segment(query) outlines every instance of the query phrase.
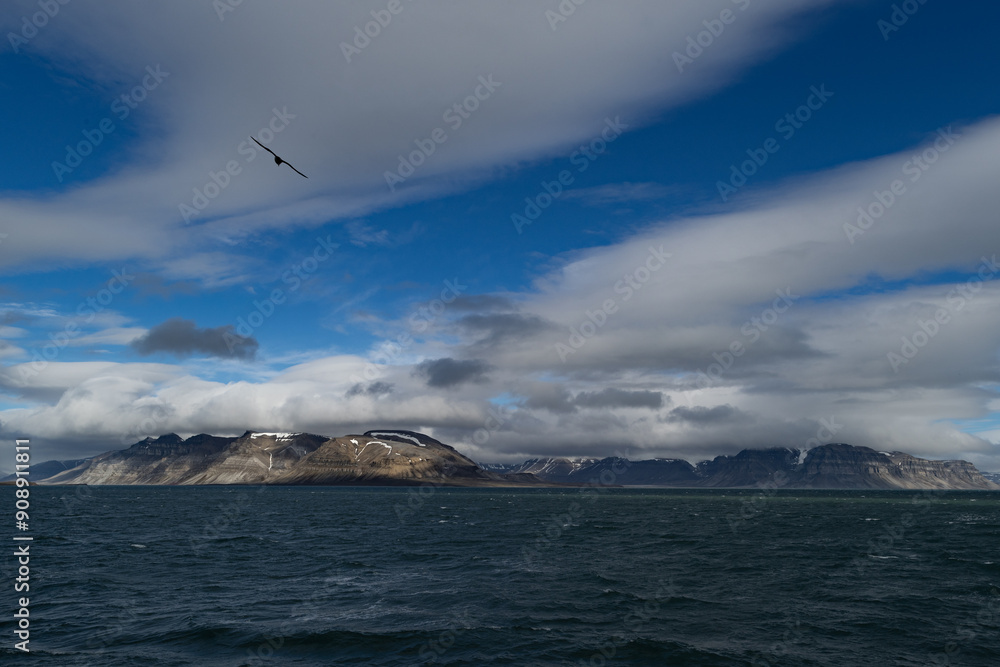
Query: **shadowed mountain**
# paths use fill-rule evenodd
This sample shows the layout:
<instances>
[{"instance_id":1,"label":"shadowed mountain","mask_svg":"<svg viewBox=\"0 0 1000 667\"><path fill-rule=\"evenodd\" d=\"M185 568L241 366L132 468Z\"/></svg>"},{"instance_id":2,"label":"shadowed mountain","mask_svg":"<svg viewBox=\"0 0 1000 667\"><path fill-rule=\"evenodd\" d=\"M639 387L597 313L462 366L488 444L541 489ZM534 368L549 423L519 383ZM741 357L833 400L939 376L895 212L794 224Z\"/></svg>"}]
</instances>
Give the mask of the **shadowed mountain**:
<instances>
[{"instance_id":1,"label":"shadowed mountain","mask_svg":"<svg viewBox=\"0 0 1000 667\"><path fill-rule=\"evenodd\" d=\"M33 482L46 479L66 470L72 469L88 460L89 459L78 459L76 460L62 461L52 460L36 464L31 464L29 472L29 480ZM0 478L0 483L16 480L17 475L13 473L4 477Z\"/></svg>"},{"instance_id":2,"label":"shadowed mountain","mask_svg":"<svg viewBox=\"0 0 1000 667\"><path fill-rule=\"evenodd\" d=\"M828 444L805 451L779 448L756 450L744 450L733 456L720 456L693 466L683 460L657 459L631 462L620 458L592 459L549 458L528 460L521 464L492 464L488 469L500 472L529 472L546 481L573 484L604 484L678 487L749 488L767 485L790 488L847 489L935 489L1000 490L1000 486L989 479L969 462L924 460L901 452L879 452L869 448L840 444Z\"/></svg>"},{"instance_id":3,"label":"shadowed mountain","mask_svg":"<svg viewBox=\"0 0 1000 667\"><path fill-rule=\"evenodd\" d=\"M733 456L719 456L710 461L703 461L697 465L698 486L713 487L740 487L753 486L761 482L771 481L780 470L785 475L785 479L795 471L800 454L799 450L773 448L764 450L744 450Z\"/></svg>"},{"instance_id":4,"label":"shadowed mountain","mask_svg":"<svg viewBox=\"0 0 1000 667\"><path fill-rule=\"evenodd\" d=\"M692 485L700 479L695 473L694 467L686 461L677 459L656 459L633 461L619 457L607 457L602 459L590 458L575 459L565 458L548 458L530 459L521 464L485 464L483 468L508 473L531 474L546 481L570 484L677 486Z\"/></svg>"}]
</instances>

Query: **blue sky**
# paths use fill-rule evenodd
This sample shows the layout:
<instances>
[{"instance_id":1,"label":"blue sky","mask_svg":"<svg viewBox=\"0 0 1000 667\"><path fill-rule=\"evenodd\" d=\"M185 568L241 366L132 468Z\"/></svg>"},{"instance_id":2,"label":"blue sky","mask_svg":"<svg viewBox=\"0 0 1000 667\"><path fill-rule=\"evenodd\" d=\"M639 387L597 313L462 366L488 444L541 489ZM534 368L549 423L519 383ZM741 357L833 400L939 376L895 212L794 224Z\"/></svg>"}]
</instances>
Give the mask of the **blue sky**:
<instances>
[{"instance_id":1,"label":"blue sky","mask_svg":"<svg viewBox=\"0 0 1000 667\"><path fill-rule=\"evenodd\" d=\"M582 6L553 30L544 14L559 3L472 4L459 10L408 3L350 63L338 48L386 2L336 10L318 2L246 4L220 18L203 3L181 2L154 11L140 4L67 5L28 41L13 39L36 3L14 3L3 10L0 90L18 102L0 107L6 159L0 167L3 375L0 422L4 438L31 437L56 457L88 455L162 432L308 430L331 435L391 425L430 432L484 461L544 454L593 455L626 440L639 456L703 458L749 446L802 446L831 414L843 423L842 441L942 458L963 457L997 470L997 341L992 276L962 302L948 300L996 249L995 183L998 94L993 31L1000 9L981 2L925 3L885 39L878 21L892 19L892 2L713 2ZM734 342L749 343L739 328L791 285L799 297L720 377L698 380ZM854 244L837 231L898 178L906 191ZM393 193L383 175L438 126L449 138ZM626 305L616 281L641 267L650 244L666 246L672 257ZM276 108L288 120L267 144L310 178L237 148L271 121ZM227 187L190 222L178 210L231 160L240 168ZM557 349L609 297L621 307L564 362ZM538 218L518 232L511 219L566 170L572 180ZM673 57L726 9L734 20L681 72ZM717 186L770 139L779 147L724 202ZM114 126L79 166L57 178L53 165L104 121ZM500 83L457 128L450 128L441 113L472 93L486 75ZM891 356L941 307L949 318L911 360L894 364ZM902 170L949 126L958 137L915 182ZM792 134L775 124L821 89L831 93ZM616 120L627 127L592 161L577 153ZM134 277L90 318L86 303L107 288L115 270ZM449 280L463 293L426 319L411 317L440 297ZM239 329L276 288L284 296L251 331ZM45 364L31 359L69 326L67 343ZM263 25L294 47L281 54L257 35ZM125 118L119 101L145 79L149 83ZM332 244L337 249L310 272L308 256ZM502 425L493 426L487 411L498 403L509 407ZM402 335L413 341L386 356L384 343ZM164 38L162 30L184 32L186 42Z\"/></svg>"}]
</instances>

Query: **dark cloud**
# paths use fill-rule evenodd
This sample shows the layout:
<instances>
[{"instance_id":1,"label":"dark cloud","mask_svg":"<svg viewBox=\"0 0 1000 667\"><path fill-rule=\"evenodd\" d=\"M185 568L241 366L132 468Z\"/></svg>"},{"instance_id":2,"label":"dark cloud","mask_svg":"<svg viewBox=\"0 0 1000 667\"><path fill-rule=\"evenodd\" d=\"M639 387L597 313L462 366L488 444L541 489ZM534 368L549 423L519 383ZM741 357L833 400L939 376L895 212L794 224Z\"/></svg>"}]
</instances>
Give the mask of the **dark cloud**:
<instances>
[{"instance_id":1,"label":"dark cloud","mask_svg":"<svg viewBox=\"0 0 1000 667\"><path fill-rule=\"evenodd\" d=\"M389 394L393 391L394 384L378 381L365 386L359 383L354 385L347 391L346 396L351 397L361 395L377 396Z\"/></svg>"},{"instance_id":2,"label":"dark cloud","mask_svg":"<svg viewBox=\"0 0 1000 667\"><path fill-rule=\"evenodd\" d=\"M671 411L667 421L678 422L682 421L697 424L714 424L744 420L748 415L728 404L708 408L703 406L696 406L692 407L680 406Z\"/></svg>"},{"instance_id":3,"label":"dark cloud","mask_svg":"<svg viewBox=\"0 0 1000 667\"><path fill-rule=\"evenodd\" d=\"M577 412L579 408L641 408L658 409L670 403L670 398L665 396L660 392L640 390L633 391L611 388L593 392L581 392L574 397L560 385L545 383L538 383L532 386L522 404L526 408L543 409L556 414L568 414Z\"/></svg>"},{"instance_id":4,"label":"dark cloud","mask_svg":"<svg viewBox=\"0 0 1000 667\"><path fill-rule=\"evenodd\" d=\"M486 315L469 315L460 319L457 323L467 331L479 337L476 344L480 346L491 347L507 341L527 338L538 334L555 326L538 316L513 313L495 313Z\"/></svg>"},{"instance_id":5,"label":"dark cloud","mask_svg":"<svg viewBox=\"0 0 1000 667\"><path fill-rule=\"evenodd\" d=\"M487 379L486 374L493 368L488 364L480 359L460 360L449 358L423 361L415 367L414 374L425 377L428 387L445 388L468 382L482 382Z\"/></svg>"},{"instance_id":6,"label":"dark cloud","mask_svg":"<svg viewBox=\"0 0 1000 667\"><path fill-rule=\"evenodd\" d=\"M583 392L577 395L574 400L575 405L582 407L601 408L624 407L658 409L664 406L664 397L661 392L649 391L631 391L612 388L608 388L598 392Z\"/></svg>"},{"instance_id":7,"label":"dark cloud","mask_svg":"<svg viewBox=\"0 0 1000 667\"><path fill-rule=\"evenodd\" d=\"M767 329L755 342L737 329L715 327L697 336L688 336L680 342L665 336L638 336L630 332L622 332L618 338L619 344L606 346L595 352L588 349L587 354L568 354L564 366L571 371L591 371L590 379L597 379L603 374L616 377L626 370L704 373L714 364L719 366L716 354L727 353L733 342L744 343L744 354L729 361L713 385L722 385L743 378L770 376L778 365L792 361L822 360L830 357L830 353L812 347L810 334L798 325L790 324L786 326L776 325Z\"/></svg>"},{"instance_id":8,"label":"dark cloud","mask_svg":"<svg viewBox=\"0 0 1000 667\"><path fill-rule=\"evenodd\" d=\"M530 395L524 400L523 404L526 408L547 410L553 413L564 414L576 412L577 408L572 403L572 398L568 391L559 385L547 383L539 383L531 389Z\"/></svg>"},{"instance_id":9,"label":"dark cloud","mask_svg":"<svg viewBox=\"0 0 1000 667\"><path fill-rule=\"evenodd\" d=\"M180 318L172 318L150 329L148 333L130 344L139 354L148 355L157 352L166 352L181 357L202 353L221 358L253 359L260 344L253 336L245 338L236 334L234 327L230 325L220 327L199 329L193 321Z\"/></svg>"},{"instance_id":10,"label":"dark cloud","mask_svg":"<svg viewBox=\"0 0 1000 667\"><path fill-rule=\"evenodd\" d=\"M4 310L0 315L0 326L4 326L34 320L35 318L21 311L13 310Z\"/></svg>"}]
</instances>

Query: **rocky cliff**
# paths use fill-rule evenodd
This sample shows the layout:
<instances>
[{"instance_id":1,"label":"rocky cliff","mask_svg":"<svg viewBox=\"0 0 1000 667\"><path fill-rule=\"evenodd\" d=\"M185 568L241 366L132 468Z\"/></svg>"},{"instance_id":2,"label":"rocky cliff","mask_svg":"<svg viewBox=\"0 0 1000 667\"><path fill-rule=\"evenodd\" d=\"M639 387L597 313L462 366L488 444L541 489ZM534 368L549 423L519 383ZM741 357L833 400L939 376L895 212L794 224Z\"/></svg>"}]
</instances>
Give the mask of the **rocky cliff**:
<instances>
[{"instance_id":1,"label":"rocky cliff","mask_svg":"<svg viewBox=\"0 0 1000 667\"><path fill-rule=\"evenodd\" d=\"M985 478L972 464L965 461L938 461L921 459L902 452L880 452L864 447L856 447L844 444L830 444L810 450L802 465L790 471L789 485L807 488L934 489L1000 489L997 485Z\"/></svg>"},{"instance_id":2,"label":"rocky cliff","mask_svg":"<svg viewBox=\"0 0 1000 667\"><path fill-rule=\"evenodd\" d=\"M913 489L1000 490L1000 485L994 483L966 461L938 461L921 459L901 452L879 452L869 448L840 444L828 444L805 451L780 448L742 451L734 456L720 456L692 467L687 461L664 459L625 462L621 459L530 459L523 464L502 466L504 471L529 472L544 480L561 483L580 484L595 483L675 487L750 488L766 484L786 488L847 489Z\"/></svg>"}]
</instances>

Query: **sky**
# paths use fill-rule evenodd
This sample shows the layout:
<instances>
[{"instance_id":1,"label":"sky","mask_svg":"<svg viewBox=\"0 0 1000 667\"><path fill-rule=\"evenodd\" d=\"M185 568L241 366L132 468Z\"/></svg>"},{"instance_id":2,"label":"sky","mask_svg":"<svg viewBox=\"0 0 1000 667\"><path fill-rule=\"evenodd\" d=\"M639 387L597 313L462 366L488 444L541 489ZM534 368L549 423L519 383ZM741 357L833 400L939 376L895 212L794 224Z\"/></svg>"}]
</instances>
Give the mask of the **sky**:
<instances>
[{"instance_id":1,"label":"sky","mask_svg":"<svg viewBox=\"0 0 1000 667\"><path fill-rule=\"evenodd\" d=\"M431 2L414 0L359 2L232 0L8 0L0 11L0 127L0 470L12 470L14 438L30 438L37 460L83 458L165 433L238 435L246 431L304 431L331 436L392 427L426 432L481 462L510 462L536 456L674 457L697 461L751 447L807 448L835 441L938 459L965 458L985 470L1000 470L1000 232L1000 95L994 30L1000 7L971 1L757 0ZM275 161L250 139L254 137L308 178Z\"/></svg>"}]
</instances>

